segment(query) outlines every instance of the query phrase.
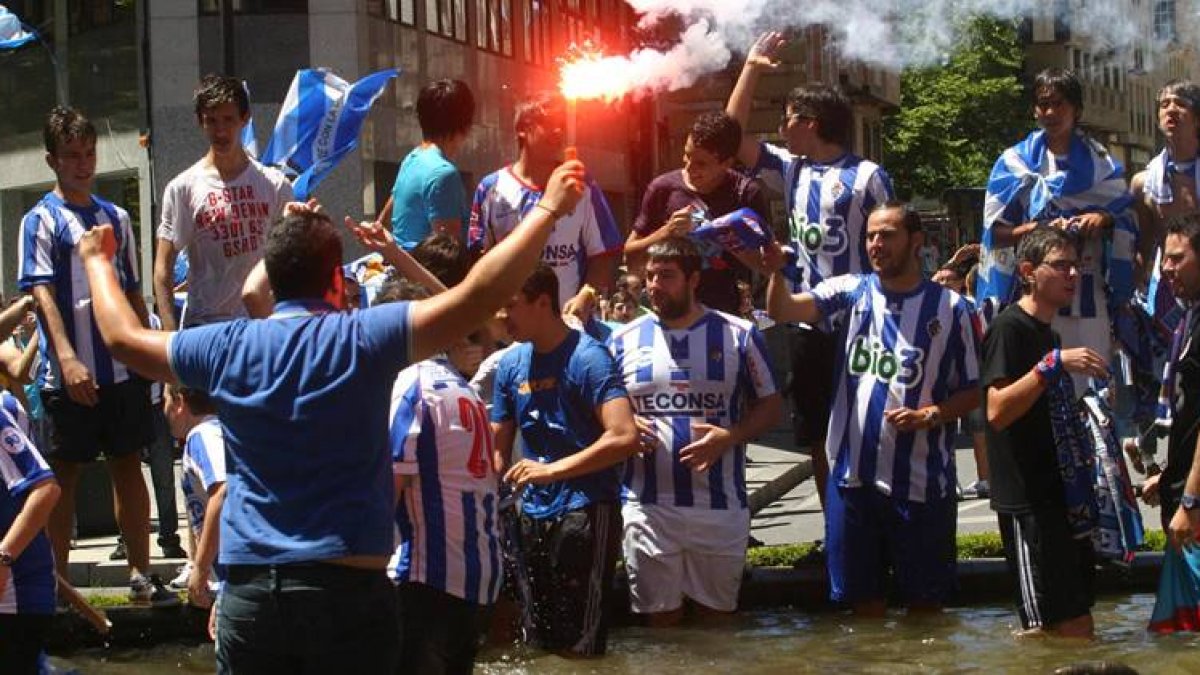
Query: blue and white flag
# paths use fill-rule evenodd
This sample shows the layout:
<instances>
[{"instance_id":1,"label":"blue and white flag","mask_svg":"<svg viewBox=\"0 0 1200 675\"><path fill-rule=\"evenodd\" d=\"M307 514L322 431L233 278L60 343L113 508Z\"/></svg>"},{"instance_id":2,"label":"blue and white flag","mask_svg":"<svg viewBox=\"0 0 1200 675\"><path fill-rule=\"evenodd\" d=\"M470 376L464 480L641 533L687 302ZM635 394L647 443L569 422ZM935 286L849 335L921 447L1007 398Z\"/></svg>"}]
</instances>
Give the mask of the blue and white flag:
<instances>
[{"instance_id":1,"label":"blue and white flag","mask_svg":"<svg viewBox=\"0 0 1200 675\"><path fill-rule=\"evenodd\" d=\"M0 5L0 49L15 49L31 42L37 38L36 33L26 29L17 16L8 10L4 5Z\"/></svg>"},{"instance_id":2,"label":"blue and white flag","mask_svg":"<svg viewBox=\"0 0 1200 675\"><path fill-rule=\"evenodd\" d=\"M369 109L391 79L401 74L398 69L388 69L369 74L351 85L327 69L304 69L298 71L292 82L270 141L260 161L264 164L277 166L294 177L293 188L297 200L307 200L315 187L336 165L347 154L357 146L357 138Z\"/></svg>"},{"instance_id":3,"label":"blue and white flag","mask_svg":"<svg viewBox=\"0 0 1200 675\"><path fill-rule=\"evenodd\" d=\"M259 155L258 147L254 125L252 112L246 124L243 128L239 140L245 152L252 158L257 159ZM243 80L242 85L247 95L247 99L250 100L250 90L247 82Z\"/></svg>"},{"instance_id":4,"label":"blue and white flag","mask_svg":"<svg viewBox=\"0 0 1200 675\"><path fill-rule=\"evenodd\" d=\"M1105 245L1102 273L1108 288L1110 305L1119 305L1131 297L1133 288L1133 261L1137 230L1131 211L1132 199L1127 190L1122 165L1100 145L1077 131L1073 137L1064 166L1058 161L1057 171L1046 170L1051 157L1045 132L1040 129L1003 153L994 166L988 181L976 298L995 298L1003 305L1016 299L1013 280L1016 264L1014 248L996 246L993 225L999 223L1012 225L1078 215L1090 212L1108 212L1114 220L1111 235Z\"/></svg>"}]
</instances>

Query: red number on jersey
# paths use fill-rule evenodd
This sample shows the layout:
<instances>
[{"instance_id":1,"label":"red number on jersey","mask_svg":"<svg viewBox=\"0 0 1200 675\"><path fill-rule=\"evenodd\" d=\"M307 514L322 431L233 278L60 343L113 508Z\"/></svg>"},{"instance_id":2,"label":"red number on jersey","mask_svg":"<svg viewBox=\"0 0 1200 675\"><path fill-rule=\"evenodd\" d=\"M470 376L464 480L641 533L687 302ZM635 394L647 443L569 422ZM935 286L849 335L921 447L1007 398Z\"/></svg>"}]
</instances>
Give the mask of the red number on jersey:
<instances>
[{"instance_id":1,"label":"red number on jersey","mask_svg":"<svg viewBox=\"0 0 1200 675\"><path fill-rule=\"evenodd\" d=\"M467 463L467 469L472 476L479 479L486 478L490 464L493 448L493 440L490 427L487 422L487 416L486 409L480 401L472 401L466 398L459 398L459 405L460 421L465 430L473 434L471 453Z\"/></svg>"}]
</instances>

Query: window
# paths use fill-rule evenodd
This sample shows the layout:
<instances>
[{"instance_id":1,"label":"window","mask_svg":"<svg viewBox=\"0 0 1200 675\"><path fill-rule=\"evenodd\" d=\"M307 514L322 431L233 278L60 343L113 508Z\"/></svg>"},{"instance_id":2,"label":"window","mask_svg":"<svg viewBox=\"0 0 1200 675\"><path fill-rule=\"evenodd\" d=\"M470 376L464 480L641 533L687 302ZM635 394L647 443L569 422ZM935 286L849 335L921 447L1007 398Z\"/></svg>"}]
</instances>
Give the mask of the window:
<instances>
[{"instance_id":1,"label":"window","mask_svg":"<svg viewBox=\"0 0 1200 675\"><path fill-rule=\"evenodd\" d=\"M461 42L467 42L466 11L466 0L425 0L426 18L426 30Z\"/></svg>"},{"instance_id":2,"label":"window","mask_svg":"<svg viewBox=\"0 0 1200 675\"><path fill-rule=\"evenodd\" d=\"M537 65L547 65L550 53L550 34L549 9L545 4L546 0L520 0L523 4L524 14L523 36L524 58L529 63Z\"/></svg>"},{"instance_id":3,"label":"window","mask_svg":"<svg viewBox=\"0 0 1200 675\"><path fill-rule=\"evenodd\" d=\"M572 44L580 44L590 36L587 30L588 24L582 12L583 0L558 0L559 13L562 18L562 47L564 48Z\"/></svg>"},{"instance_id":4,"label":"window","mask_svg":"<svg viewBox=\"0 0 1200 675\"><path fill-rule=\"evenodd\" d=\"M308 0L231 0L232 8L235 13L252 14L308 13ZM219 14L221 8L222 0L199 0L199 14L204 15L212 15Z\"/></svg>"},{"instance_id":5,"label":"window","mask_svg":"<svg viewBox=\"0 0 1200 675\"><path fill-rule=\"evenodd\" d=\"M1176 5L1175 0L1158 0L1154 7L1153 19L1155 39L1162 41L1174 41L1176 37Z\"/></svg>"},{"instance_id":6,"label":"window","mask_svg":"<svg viewBox=\"0 0 1200 675\"><path fill-rule=\"evenodd\" d=\"M392 21L415 27L416 21L416 0L368 0L368 11L370 15L382 17Z\"/></svg>"},{"instance_id":7,"label":"window","mask_svg":"<svg viewBox=\"0 0 1200 675\"><path fill-rule=\"evenodd\" d=\"M513 55L513 29L511 21L512 0L476 0L476 46L485 50L509 56Z\"/></svg>"}]
</instances>

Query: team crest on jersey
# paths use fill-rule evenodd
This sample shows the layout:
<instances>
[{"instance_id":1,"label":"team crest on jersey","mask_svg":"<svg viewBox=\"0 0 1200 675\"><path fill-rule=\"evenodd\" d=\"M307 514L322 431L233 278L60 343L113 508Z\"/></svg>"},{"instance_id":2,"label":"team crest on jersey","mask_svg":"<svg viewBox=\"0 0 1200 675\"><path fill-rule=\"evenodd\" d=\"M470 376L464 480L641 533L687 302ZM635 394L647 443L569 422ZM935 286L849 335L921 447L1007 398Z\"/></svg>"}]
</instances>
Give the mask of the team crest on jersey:
<instances>
[{"instance_id":1,"label":"team crest on jersey","mask_svg":"<svg viewBox=\"0 0 1200 675\"><path fill-rule=\"evenodd\" d=\"M931 338L936 338L942 328L940 320L935 317L926 326L928 334Z\"/></svg>"},{"instance_id":2,"label":"team crest on jersey","mask_svg":"<svg viewBox=\"0 0 1200 675\"><path fill-rule=\"evenodd\" d=\"M25 450L25 446L24 441L20 433L15 428L5 428L0 434L0 443L10 455L15 455L19 454Z\"/></svg>"},{"instance_id":3,"label":"team crest on jersey","mask_svg":"<svg viewBox=\"0 0 1200 675\"><path fill-rule=\"evenodd\" d=\"M839 181L835 181L832 185L830 189L831 196L836 200L839 200L846 190L844 184Z\"/></svg>"},{"instance_id":4,"label":"team crest on jersey","mask_svg":"<svg viewBox=\"0 0 1200 675\"><path fill-rule=\"evenodd\" d=\"M714 348L710 350L709 359L714 362L720 362L723 358L723 353L722 349L718 348Z\"/></svg>"}]
</instances>

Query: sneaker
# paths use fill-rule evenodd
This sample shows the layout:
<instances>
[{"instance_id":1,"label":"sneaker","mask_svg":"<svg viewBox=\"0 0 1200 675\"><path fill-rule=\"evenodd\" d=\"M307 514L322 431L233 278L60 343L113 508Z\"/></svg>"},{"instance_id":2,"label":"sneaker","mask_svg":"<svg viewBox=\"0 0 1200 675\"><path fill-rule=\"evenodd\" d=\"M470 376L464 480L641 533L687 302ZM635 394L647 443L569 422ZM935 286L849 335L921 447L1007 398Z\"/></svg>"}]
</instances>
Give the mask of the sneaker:
<instances>
[{"instance_id":1,"label":"sneaker","mask_svg":"<svg viewBox=\"0 0 1200 675\"><path fill-rule=\"evenodd\" d=\"M967 498L985 499L990 496L990 487L987 480L977 480L966 487L963 491L963 496Z\"/></svg>"},{"instance_id":2,"label":"sneaker","mask_svg":"<svg viewBox=\"0 0 1200 675\"><path fill-rule=\"evenodd\" d=\"M158 539L158 544L163 557L177 559L186 559L189 557L186 551L181 547L178 535L171 535L169 536L160 536Z\"/></svg>"},{"instance_id":3,"label":"sneaker","mask_svg":"<svg viewBox=\"0 0 1200 675\"><path fill-rule=\"evenodd\" d=\"M178 595L165 587L157 575L144 576L140 574L130 579L130 590L129 597L132 602L139 604L148 604L155 607L171 607L181 605Z\"/></svg>"},{"instance_id":4,"label":"sneaker","mask_svg":"<svg viewBox=\"0 0 1200 675\"><path fill-rule=\"evenodd\" d=\"M109 560L114 561L122 561L127 559L127 549L123 537L118 536L117 544L114 550L109 554Z\"/></svg>"},{"instance_id":5,"label":"sneaker","mask_svg":"<svg viewBox=\"0 0 1200 675\"><path fill-rule=\"evenodd\" d=\"M169 588L177 590L186 590L187 588L194 565L189 561L177 569L177 576L172 579L168 584Z\"/></svg>"}]
</instances>

